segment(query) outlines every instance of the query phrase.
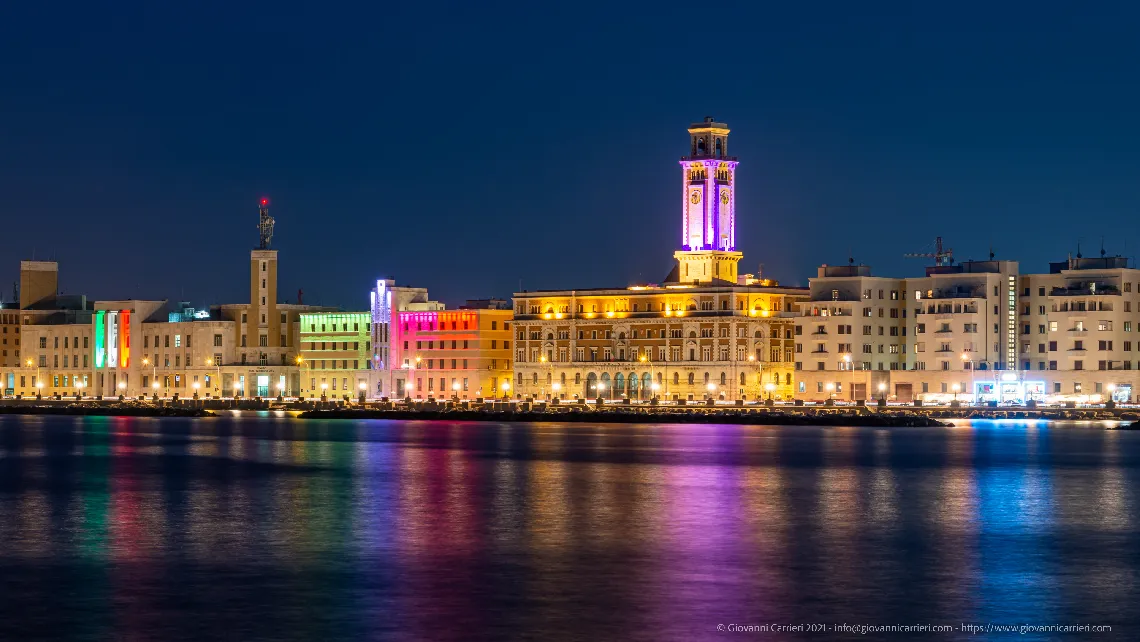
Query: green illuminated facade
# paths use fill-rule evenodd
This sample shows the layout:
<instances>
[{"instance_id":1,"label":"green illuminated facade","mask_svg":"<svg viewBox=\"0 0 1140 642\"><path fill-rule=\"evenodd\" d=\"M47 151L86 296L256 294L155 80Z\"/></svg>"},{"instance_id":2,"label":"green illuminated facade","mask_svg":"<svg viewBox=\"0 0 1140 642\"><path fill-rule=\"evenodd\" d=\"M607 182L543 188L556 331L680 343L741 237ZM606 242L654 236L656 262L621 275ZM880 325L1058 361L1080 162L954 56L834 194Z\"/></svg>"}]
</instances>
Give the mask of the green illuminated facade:
<instances>
[{"instance_id":1,"label":"green illuminated facade","mask_svg":"<svg viewBox=\"0 0 1140 642\"><path fill-rule=\"evenodd\" d=\"M367 312L315 312L299 314L299 352L301 359L301 389L304 396L354 397L358 394L360 383L367 383L366 371L371 368L371 315Z\"/></svg>"}]
</instances>

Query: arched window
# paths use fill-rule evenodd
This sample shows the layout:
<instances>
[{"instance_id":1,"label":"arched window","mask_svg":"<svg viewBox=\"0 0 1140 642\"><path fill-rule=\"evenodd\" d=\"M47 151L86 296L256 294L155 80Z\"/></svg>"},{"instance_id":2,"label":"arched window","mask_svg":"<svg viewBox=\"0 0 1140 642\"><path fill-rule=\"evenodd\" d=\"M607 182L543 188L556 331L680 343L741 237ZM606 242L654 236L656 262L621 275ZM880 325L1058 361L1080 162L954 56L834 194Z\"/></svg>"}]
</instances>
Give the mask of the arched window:
<instances>
[{"instance_id":1,"label":"arched window","mask_svg":"<svg viewBox=\"0 0 1140 642\"><path fill-rule=\"evenodd\" d=\"M727 384L726 373L722 372L720 375L720 384L721 386L725 386Z\"/></svg>"},{"instance_id":2,"label":"arched window","mask_svg":"<svg viewBox=\"0 0 1140 642\"><path fill-rule=\"evenodd\" d=\"M581 384L581 373L575 373L575 384Z\"/></svg>"},{"instance_id":3,"label":"arched window","mask_svg":"<svg viewBox=\"0 0 1140 642\"><path fill-rule=\"evenodd\" d=\"M702 137L697 140L697 155L704 155L706 151L706 139Z\"/></svg>"},{"instance_id":4,"label":"arched window","mask_svg":"<svg viewBox=\"0 0 1140 642\"><path fill-rule=\"evenodd\" d=\"M745 373L741 372L739 377L740 381L739 385L743 387L746 383L746 377Z\"/></svg>"},{"instance_id":5,"label":"arched window","mask_svg":"<svg viewBox=\"0 0 1140 642\"><path fill-rule=\"evenodd\" d=\"M538 383L538 373L533 373L532 379L532 383L535 385L539 384Z\"/></svg>"},{"instance_id":6,"label":"arched window","mask_svg":"<svg viewBox=\"0 0 1140 642\"><path fill-rule=\"evenodd\" d=\"M547 380L546 382L548 386L552 383L552 373L547 372Z\"/></svg>"},{"instance_id":7,"label":"arched window","mask_svg":"<svg viewBox=\"0 0 1140 642\"><path fill-rule=\"evenodd\" d=\"M755 331L754 336L756 338L762 338L762 331L758 329L758 330Z\"/></svg>"},{"instance_id":8,"label":"arched window","mask_svg":"<svg viewBox=\"0 0 1140 642\"><path fill-rule=\"evenodd\" d=\"M676 373L673 373L673 385L678 385L679 383L679 373L674 372Z\"/></svg>"},{"instance_id":9,"label":"arched window","mask_svg":"<svg viewBox=\"0 0 1140 642\"><path fill-rule=\"evenodd\" d=\"M549 341L551 341L555 338L554 337L553 333L548 332L547 335L546 339Z\"/></svg>"},{"instance_id":10,"label":"arched window","mask_svg":"<svg viewBox=\"0 0 1140 642\"><path fill-rule=\"evenodd\" d=\"M788 372L785 376L785 385L791 386L792 382L792 375Z\"/></svg>"},{"instance_id":11,"label":"arched window","mask_svg":"<svg viewBox=\"0 0 1140 642\"><path fill-rule=\"evenodd\" d=\"M689 336L689 338L696 338L696 332L694 331L690 331Z\"/></svg>"},{"instance_id":12,"label":"arched window","mask_svg":"<svg viewBox=\"0 0 1140 642\"><path fill-rule=\"evenodd\" d=\"M722 154L723 147L722 143L722 139L717 138L715 142L715 151L717 156L721 156Z\"/></svg>"},{"instance_id":13,"label":"arched window","mask_svg":"<svg viewBox=\"0 0 1140 642\"><path fill-rule=\"evenodd\" d=\"M565 373L561 373L560 377L560 381L561 385L565 386L566 384L566 375Z\"/></svg>"},{"instance_id":14,"label":"arched window","mask_svg":"<svg viewBox=\"0 0 1140 642\"><path fill-rule=\"evenodd\" d=\"M689 373L688 376L688 383L689 385L693 385L695 380L695 377L694 373Z\"/></svg>"},{"instance_id":15,"label":"arched window","mask_svg":"<svg viewBox=\"0 0 1140 642\"><path fill-rule=\"evenodd\" d=\"M624 332L619 332L618 337L619 340L624 340L626 337Z\"/></svg>"}]
</instances>

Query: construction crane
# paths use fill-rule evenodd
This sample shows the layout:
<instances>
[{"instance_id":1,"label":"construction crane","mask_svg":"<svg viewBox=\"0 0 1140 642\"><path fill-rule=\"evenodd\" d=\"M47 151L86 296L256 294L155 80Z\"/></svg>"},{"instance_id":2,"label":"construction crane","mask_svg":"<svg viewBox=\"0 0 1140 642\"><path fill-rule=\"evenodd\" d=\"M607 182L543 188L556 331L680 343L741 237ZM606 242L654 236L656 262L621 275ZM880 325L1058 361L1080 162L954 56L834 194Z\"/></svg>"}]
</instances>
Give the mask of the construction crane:
<instances>
[{"instance_id":1,"label":"construction crane","mask_svg":"<svg viewBox=\"0 0 1140 642\"><path fill-rule=\"evenodd\" d=\"M935 238L935 251L932 253L908 253L903 256L907 258L934 258L936 266L949 266L953 264L953 250L950 248L943 248L943 238L940 236Z\"/></svg>"}]
</instances>

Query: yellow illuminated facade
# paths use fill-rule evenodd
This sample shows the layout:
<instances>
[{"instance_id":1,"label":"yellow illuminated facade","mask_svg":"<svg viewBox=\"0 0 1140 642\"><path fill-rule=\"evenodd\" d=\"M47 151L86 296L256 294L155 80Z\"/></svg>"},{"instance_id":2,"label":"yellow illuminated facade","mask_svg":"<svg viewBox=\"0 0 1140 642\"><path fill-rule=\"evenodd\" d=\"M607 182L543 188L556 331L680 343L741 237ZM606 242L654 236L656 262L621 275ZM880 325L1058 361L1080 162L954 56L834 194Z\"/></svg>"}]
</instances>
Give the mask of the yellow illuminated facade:
<instances>
[{"instance_id":1,"label":"yellow illuminated facade","mask_svg":"<svg viewBox=\"0 0 1140 642\"><path fill-rule=\"evenodd\" d=\"M781 287L775 282L737 273L741 253L736 251L735 173L737 158L728 155L728 126L708 118L689 127L691 154L682 158L681 238L674 268L664 283L615 289L521 292L515 294L514 367L516 397L595 398L645 400L656 397L675 400L790 398L794 387L794 319L800 301L808 300L808 289Z\"/></svg>"},{"instance_id":2,"label":"yellow illuminated facade","mask_svg":"<svg viewBox=\"0 0 1140 642\"><path fill-rule=\"evenodd\" d=\"M515 294L515 386L518 397L596 398L645 400L653 398L696 400L710 398L729 400L790 397L793 387L794 338L793 307L807 295L802 289L773 286L636 286L625 289L543 292L524 292Z\"/></svg>"}]
</instances>

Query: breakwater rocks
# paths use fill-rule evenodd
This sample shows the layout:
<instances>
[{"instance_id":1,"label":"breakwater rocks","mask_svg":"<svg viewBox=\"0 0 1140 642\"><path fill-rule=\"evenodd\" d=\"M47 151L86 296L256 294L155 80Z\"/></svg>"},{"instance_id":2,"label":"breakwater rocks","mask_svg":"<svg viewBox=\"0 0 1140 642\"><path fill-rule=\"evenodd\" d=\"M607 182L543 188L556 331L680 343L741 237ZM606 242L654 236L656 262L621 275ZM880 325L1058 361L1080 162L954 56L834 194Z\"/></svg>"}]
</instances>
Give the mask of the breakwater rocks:
<instances>
[{"instance_id":1,"label":"breakwater rocks","mask_svg":"<svg viewBox=\"0 0 1140 642\"><path fill-rule=\"evenodd\" d=\"M47 404L21 403L0 405L0 415L53 415L76 416L118 416L141 417L203 417L214 416L211 412L198 408L125 402L103 404L81 403L70 404L62 403Z\"/></svg>"},{"instance_id":2,"label":"breakwater rocks","mask_svg":"<svg viewBox=\"0 0 1140 642\"><path fill-rule=\"evenodd\" d=\"M909 427L933 427L950 425L923 414L907 412L861 413L796 411L785 412L726 410L721 409L676 411L620 410L514 411L457 409L387 410L344 408L309 410L300 414L301 418L322 419L383 419L517 422L648 423L794 425L834 426Z\"/></svg>"}]
</instances>

